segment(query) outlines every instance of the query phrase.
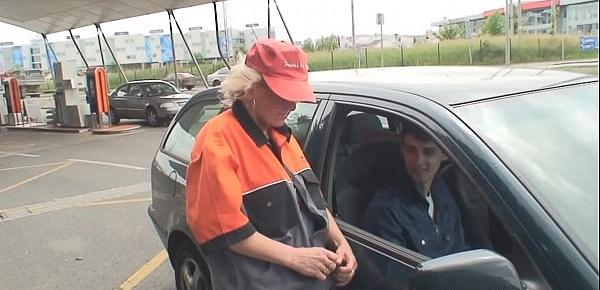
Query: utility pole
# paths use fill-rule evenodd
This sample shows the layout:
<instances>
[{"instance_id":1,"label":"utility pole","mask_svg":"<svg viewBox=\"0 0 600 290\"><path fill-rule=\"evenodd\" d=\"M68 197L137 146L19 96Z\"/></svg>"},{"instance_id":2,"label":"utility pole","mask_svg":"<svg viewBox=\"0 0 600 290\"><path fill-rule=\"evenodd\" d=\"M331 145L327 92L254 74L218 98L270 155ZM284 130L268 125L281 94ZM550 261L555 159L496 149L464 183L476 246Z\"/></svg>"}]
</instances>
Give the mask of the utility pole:
<instances>
[{"instance_id":1,"label":"utility pole","mask_svg":"<svg viewBox=\"0 0 600 290\"><path fill-rule=\"evenodd\" d=\"M555 0L551 0L551 19L552 27L551 27L553 35L556 35L557 31L557 27L556 7Z\"/></svg>"},{"instance_id":2,"label":"utility pole","mask_svg":"<svg viewBox=\"0 0 600 290\"><path fill-rule=\"evenodd\" d=\"M522 27L522 15L521 0L518 0L518 13L517 17L518 21L517 20L518 26L517 31L519 38L521 33Z\"/></svg>"}]
</instances>

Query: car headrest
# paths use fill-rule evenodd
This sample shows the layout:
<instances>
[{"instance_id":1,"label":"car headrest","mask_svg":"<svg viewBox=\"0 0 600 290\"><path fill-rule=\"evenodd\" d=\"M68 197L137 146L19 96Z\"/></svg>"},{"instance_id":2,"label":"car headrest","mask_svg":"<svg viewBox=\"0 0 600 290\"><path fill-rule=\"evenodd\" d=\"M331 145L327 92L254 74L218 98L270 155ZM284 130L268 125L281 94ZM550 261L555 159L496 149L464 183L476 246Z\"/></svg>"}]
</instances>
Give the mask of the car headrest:
<instances>
[{"instance_id":1,"label":"car headrest","mask_svg":"<svg viewBox=\"0 0 600 290\"><path fill-rule=\"evenodd\" d=\"M401 144L394 142L381 142L379 143L370 143L360 148L351 154L346 160L340 172L350 184L356 187L361 187L366 185L385 181L391 178L398 178L406 175L401 150Z\"/></svg>"},{"instance_id":2,"label":"car headrest","mask_svg":"<svg viewBox=\"0 0 600 290\"><path fill-rule=\"evenodd\" d=\"M343 137L343 141L347 143L360 143L361 139L360 138L366 133L378 133L383 131L383 127L380 120L376 115L369 113L358 113L347 117L346 124Z\"/></svg>"}]
</instances>

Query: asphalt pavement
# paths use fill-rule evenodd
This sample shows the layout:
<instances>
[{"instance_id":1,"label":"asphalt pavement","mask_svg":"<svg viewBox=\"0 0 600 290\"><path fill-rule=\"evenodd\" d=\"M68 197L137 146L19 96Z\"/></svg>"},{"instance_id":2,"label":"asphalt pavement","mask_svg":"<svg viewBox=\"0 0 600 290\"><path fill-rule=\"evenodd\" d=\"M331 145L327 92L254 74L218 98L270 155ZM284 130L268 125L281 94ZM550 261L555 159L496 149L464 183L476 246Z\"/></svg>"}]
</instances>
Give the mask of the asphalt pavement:
<instances>
[{"instance_id":1,"label":"asphalt pavement","mask_svg":"<svg viewBox=\"0 0 600 290\"><path fill-rule=\"evenodd\" d=\"M166 129L143 127L137 131L115 135L94 135L89 132L74 134L8 130L0 128L0 289L20 290L55 289L147 289L174 290L173 272L163 247L147 215L146 210L151 198L149 171L150 164L159 142Z\"/></svg>"}]
</instances>

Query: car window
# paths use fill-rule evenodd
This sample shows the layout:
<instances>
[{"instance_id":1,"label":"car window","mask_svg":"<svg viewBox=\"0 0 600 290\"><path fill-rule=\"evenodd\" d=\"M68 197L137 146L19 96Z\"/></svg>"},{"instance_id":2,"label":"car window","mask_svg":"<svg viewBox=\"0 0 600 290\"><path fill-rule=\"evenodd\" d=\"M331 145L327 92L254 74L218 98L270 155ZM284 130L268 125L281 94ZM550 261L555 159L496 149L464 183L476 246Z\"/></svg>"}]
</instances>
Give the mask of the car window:
<instances>
[{"instance_id":1,"label":"car window","mask_svg":"<svg viewBox=\"0 0 600 290\"><path fill-rule=\"evenodd\" d=\"M148 85L149 90L148 91L148 95L152 97L161 96L166 96L171 95L176 93L174 89L171 87L165 84L161 83L155 83Z\"/></svg>"},{"instance_id":2,"label":"car window","mask_svg":"<svg viewBox=\"0 0 600 290\"><path fill-rule=\"evenodd\" d=\"M136 84L133 84L129 86L129 91L127 95L129 97L138 97L137 95L141 93L142 93L142 91L140 85Z\"/></svg>"},{"instance_id":3,"label":"car window","mask_svg":"<svg viewBox=\"0 0 600 290\"><path fill-rule=\"evenodd\" d=\"M115 96L122 97L126 95L127 95L129 86L127 85L123 85L116 90L115 95Z\"/></svg>"},{"instance_id":4,"label":"car window","mask_svg":"<svg viewBox=\"0 0 600 290\"><path fill-rule=\"evenodd\" d=\"M457 112L471 124L473 128L503 160L552 215L585 255L592 261L598 260L598 223L592 222L598 220L598 163L593 161L598 159L598 83L581 86L570 87L478 103L457 108Z\"/></svg>"},{"instance_id":5,"label":"car window","mask_svg":"<svg viewBox=\"0 0 600 290\"><path fill-rule=\"evenodd\" d=\"M315 112L318 106L318 103L297 103L296 109L289 114L286 123L290 128L295 138L297 139L301 146L305 144L304 143L310 128Z\"/></svg>"},{"instance_id":6,"label":"car window","mask_svg":"<svg viewBox=\"0 0 600 290\"><path fill-rule=\"evenodd\" d=\"M194 144L196 136L202 127L213 117L219 114L222 107L218 99L201 102L195 104L184 112L172 129L165 142L163 149L164 152L186 163L189 162L190 153Z\"/></svg>"},{"instance_id":7,"label":"car window","mask_svg":"<svg viewBox=\"0 0 600 290\"><path fill-rule=\"evenodd\" d=\"M352 246L355 252L364 252L357 256L360 265L373 265L379 272L371 270L367 277L356 276L360 283L367 284L379 275L394 287L382 286L381 289L397 289L405 287L413 269L408 264L400 265L392 257L381 257L378 251L368 249L377 241L382 241L397 248L398 255L416 263L415 255L423 255L423 259L440 257L469 250L480 249L492 250L504 256L514 264L522 278L538 285L548 285L541 273L523 246L509 234L505 225L492 210L480 185L476 184L449 158L441 157L430 191L436 194L431 200L419 195L419 187L412 175L418 167L408 170L411 147L405 146L403 131L419 130L421 137L436 145L442 155L450 156L432 134L425 131L421 125L396 114L359 107L341 105L335 111L333 131L340 132L333 135L332 149L328 155L333 161L327 177L334 215L340 220L371 234L373 241L363 245L359 243Z\"/></svg>"}]
</instances>

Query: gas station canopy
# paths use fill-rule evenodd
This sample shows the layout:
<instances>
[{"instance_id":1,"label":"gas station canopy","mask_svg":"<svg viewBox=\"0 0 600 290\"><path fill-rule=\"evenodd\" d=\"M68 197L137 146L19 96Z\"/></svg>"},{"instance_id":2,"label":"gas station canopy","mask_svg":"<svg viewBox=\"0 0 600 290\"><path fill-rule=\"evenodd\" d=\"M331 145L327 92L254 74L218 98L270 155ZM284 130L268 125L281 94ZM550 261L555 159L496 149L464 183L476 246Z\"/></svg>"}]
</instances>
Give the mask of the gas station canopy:
<instances>
[{"instance_id":1,"label":"gas station canopy","mask_svg":"<svg viewBox=\"0 0 600 290\"><path fill-rule=\"evenodd\" d=\"M0 21L39 33L48 34L87 26L107 22L155 13L189 7L216 2L224 0L41 0L0 0Z\"/></svg>"}]
</instances>

